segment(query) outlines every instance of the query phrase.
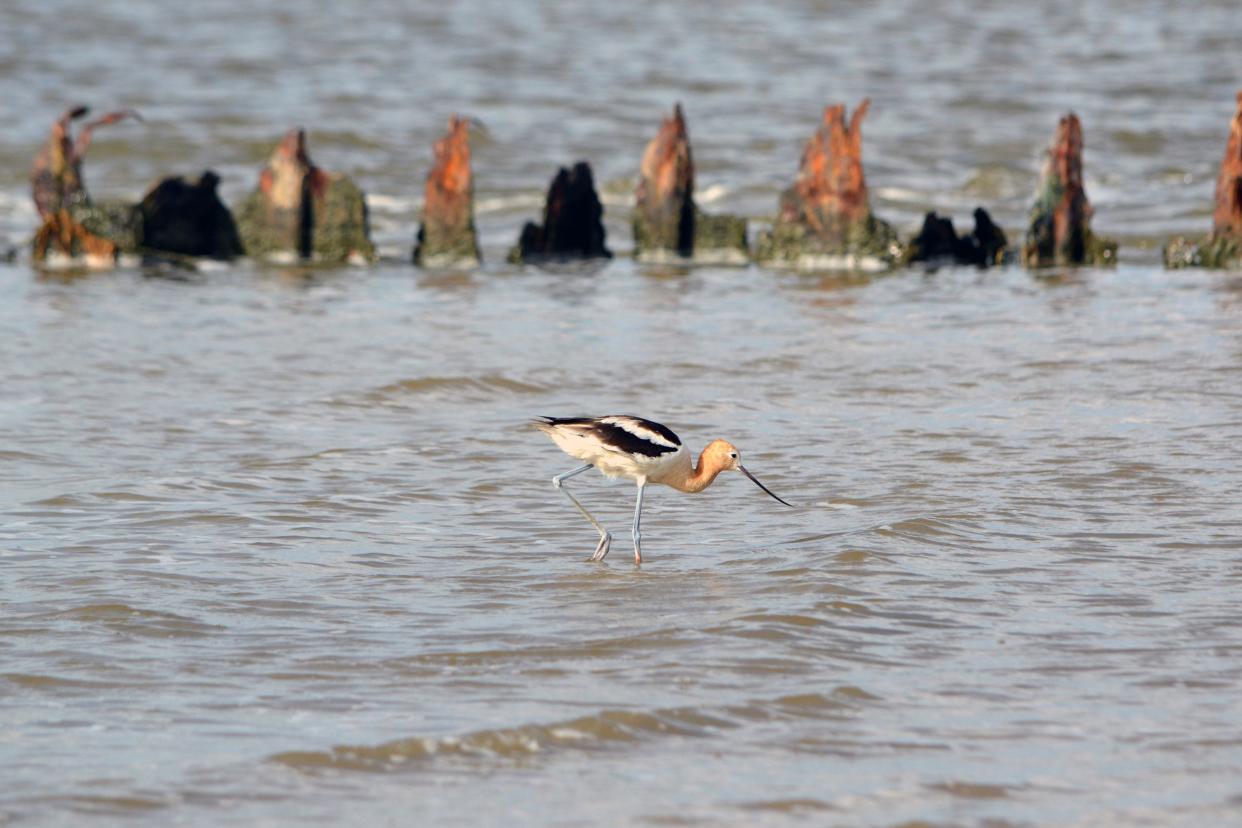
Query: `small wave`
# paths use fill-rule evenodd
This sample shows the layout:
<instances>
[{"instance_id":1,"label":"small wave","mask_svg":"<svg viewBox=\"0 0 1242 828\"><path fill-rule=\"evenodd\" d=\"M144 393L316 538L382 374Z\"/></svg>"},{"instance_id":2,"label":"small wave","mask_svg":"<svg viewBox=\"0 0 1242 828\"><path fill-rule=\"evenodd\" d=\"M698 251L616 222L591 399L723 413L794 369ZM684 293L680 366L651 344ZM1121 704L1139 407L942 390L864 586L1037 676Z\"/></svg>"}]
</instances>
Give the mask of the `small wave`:
<instances>
[{"instance_id":1,"label":"small wave","mask_svg":"<svg viewBox=\"0 0 1242 828\"><path fill-rule=\"evenodd\" d=\"M40 461L47 461L45 456L17 450L6 450L0 449L0 460Z\"/></svg>"},{"instance_id":2,"label":"small wave","mask_svg":"<svg viewBox=\"0 0 1242 828\"><path fill-rule=\"evenodd\" d=\"M134 492L128 492L116 490L110 491L93 492L93 497L100 500L114 502L157 503L161 503L174 502L171 498L146 495Z\"/></svg>"},{"instance_id":3,"label":"small wave","mask_svg":"<svg viewBox=\"0 0 1242 828\"><path fill-rule=\"evenodd\" d=\"M690 736L701 735L700 729L678 721L679 716L623 711L605 711L599 714L546 725L530 725L513 728L481 730L461 736L400 739L374 746L339 746L327 751L293 751L270 756L273 761L303 769L330 769L380 772L396 770L406 764L441 756L501 760L522 758L557 749L601 749L611 744L639 742L657 734Z\"/></svg>"},{"instance_id":4,"label":"small wave","mask_svg":"<svg viewBox=\"0 0 1242 828\"><path fill-rule=\"evenodd\" d=\"M72 795L61 798L75 810L85 814L104 815L135 815L139 813L152 811L169 807L174 803L170 800L134 794L113 796L99 795Z\"/></svg>"},{"instance_id":5,"label":"small wave","mask_svg":"<svg viewBox=\"0 0 1242 828\"><path fill-rule=\"evenodd\" d=\"M964 538L972 534L963 528L942 520L931 518L916 518L891 523L881 532L898 536L934 542L941 539L956 538Z\"/></svg>"},{"instance_id":6,"label":"small wave","mask_svg":"<svg viewBox=\"0 0 1242 828\"><path fill-rule=\"evenodd\" d=\"M594 714L558 722L476 731L459 736L403 738L376 745L338 746L325 751L304 750L286 751L269 756L268 760L310 772L322 770L348 770L378 773L391 772L441 758L487 762L521 761L538 755L565 751L604 750L643 744L664 737L711 738L749 723L776 719L837 718L846 710L875 701L877 697L854 686L841 686L827 693L810 693L730 706L718 712L687 707L650 711L604 710Z\"/></svg>"},{"instance_id":7,"label":"small wave","mask_svg":"<svg viewBox=\"0 0 1242 828\"><path fill-rule=\"evenodd\" d=\"M954 797L966 799L1003 799L1009 796L1009 790L1006 786L973 782L952 781L931 786L932 788L949 794Z\"/></svg>"},{"instance_id":8,"label":"small wave","mask_svg":"<svg viewBox=\"0 0 1242 828\"><path fill-rule=\"evenodd\" d=\"M834 810L833 806L821 800L805 798L796 798L794 799L764 800L740 803L739 807L745 810L764 811L771 811L779 813L798 814Z\"/></svg>"},{"instance_id":9,"label":"small wave","mask_svg":"<svg viewBox=\"0 0 1242 828\"><path fill-rule=\"evenodd\" d=\"M494 374L487 374L478 377L458 376L434 376L403 379L385 385L361 395L362 404L387 401L395 397L425 394L438 394L460 392L471 394L482 392L489 397L498 393L515 394L533 394L548 391L546 387ZM350 398L336 398L332 401L341 404L350 404Z\"/></svg>"},{"instance_id":10,"label":"small wave","mask_svg":"<svg viewBox=\"0 0 1242 828\"><path fill-rule=\"evenodd\" d=\"M156 637L198 637L206 635L213 627L190 618L176 614L139 608L121 603L102 603L85 605L49 614L48 618L85 623L97 623L119 632Z\"/></svg>"},{"instance_id":11,"label":"small wave","mask_svg":"<svg viewBox=\"0 0 1242 828\"><path fill-rule=\"evenodd\" d=\"M7 681L17 686L32 689L76 689L93 690L112 689L122 687L132 687L132 684L71 678L39 674L19 673L0 673L0 680Z\"/></svg>"},{"instance_id":12,"label":"small wave","mask_svg":"<svg viewBox=\"0 0 1242 828\"><path fill-rule=\"evenodd\" d=\"M741 616L736 619L742 622L774 625L779 626L810 627L822 626L827 623L824 619L811 616L796 614L779 614L759 613Z\"/></svg>"}]
</instances>

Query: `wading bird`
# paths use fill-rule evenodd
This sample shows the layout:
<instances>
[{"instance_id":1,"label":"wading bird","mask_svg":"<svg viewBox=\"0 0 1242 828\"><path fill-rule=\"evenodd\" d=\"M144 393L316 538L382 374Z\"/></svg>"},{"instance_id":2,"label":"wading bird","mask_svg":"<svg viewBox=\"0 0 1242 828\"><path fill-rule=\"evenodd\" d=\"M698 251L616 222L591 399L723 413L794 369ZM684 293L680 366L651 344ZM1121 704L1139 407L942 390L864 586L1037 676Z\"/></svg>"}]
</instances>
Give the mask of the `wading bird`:
<instances>
[{"instance_id":1,"label":"wading bird","mask_svg":"<svg viewBox=\"0 0 1242 828\"><path fill-rule=\"evenodd\" d=\"M587 463L581 467L552 478L553 485L565 495L600 534L600 539L591 560L602 561L608 553L612 536L564 486L564 481L594 467L607 477L634 479L638 487L632 531L636 564L641 563L640 522L644 488L649 483L663 484L686 493L698 493L708 487L722 471L738 470L773 498L787 506L792 506L769 490L740 464L738 451L731 443L718 439L705 446L696 466L692 464L691 455L674 433L663 425L634 416L615 415L595 418L565 418L543 417L531 421L531 425L547 434L565 453Z\"/></svg>"}]
</instances>

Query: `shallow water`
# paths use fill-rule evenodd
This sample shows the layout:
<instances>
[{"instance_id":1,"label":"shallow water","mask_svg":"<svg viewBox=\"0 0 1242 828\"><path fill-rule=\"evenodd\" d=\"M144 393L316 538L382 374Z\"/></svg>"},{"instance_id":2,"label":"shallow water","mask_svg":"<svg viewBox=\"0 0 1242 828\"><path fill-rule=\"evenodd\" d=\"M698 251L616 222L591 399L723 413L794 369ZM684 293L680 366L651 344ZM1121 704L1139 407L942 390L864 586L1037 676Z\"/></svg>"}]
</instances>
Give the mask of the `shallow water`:
<instances>
[{"instance_id":1,"label":"shallow water","mask_svg":"<svg viewBox=\"0 0 1242 828\"><path fill-rule=\"evenodd\" d=\"M1228 3L1165 19L1156 6L1040 4L1019 12L964 4L674 8L470 3L410 10L378 3L359 19L329 3L300 14L233 3L168 11L143 1L99 10L18 0L0 62L16 121L0 137L0 234L19 245L34 227L23 176L50 120L69 100L140 107L150 122L101 131L86 168L95 195L137 195L157 175L216 167L235 201L284 127L306 123L317 163L355 175L371 195L378 241L392 258L408 254L430 144L452 109L481 118L475 158L486 266L474 273L427 273L393 260L369 269L315 270L232 264L189 275L131 268L82 277L0 263L0 823L582 825L1227 825L1242 811L1241 484L1242 274L1160 270L1158 241L1205 228L1242 53ZM1116 270L904 272L870 280L740 269L645 268L622 256L600 268L516 269L500 263L557 164L589 157L605 190L611 246L628 251L627 202L641 148L674 98L686 104L706 208L768 217L824 102L873 97L864 155L878 210L910 232L928 206L965 216L979 200L1017 237L1055 117L1071 106L1084 118L1096 227L1124 241ZM532 415L634 412L668 423L692 448L726 436L791 511L732 474L698 497L648 490L642 569L630 563L631 486L585 474L569 484L617 535L606 565L587 564L595 534L548 482L575 463L523 423ZM53 29L81 48L49 50Z\"/></svg>"}]
</instances>

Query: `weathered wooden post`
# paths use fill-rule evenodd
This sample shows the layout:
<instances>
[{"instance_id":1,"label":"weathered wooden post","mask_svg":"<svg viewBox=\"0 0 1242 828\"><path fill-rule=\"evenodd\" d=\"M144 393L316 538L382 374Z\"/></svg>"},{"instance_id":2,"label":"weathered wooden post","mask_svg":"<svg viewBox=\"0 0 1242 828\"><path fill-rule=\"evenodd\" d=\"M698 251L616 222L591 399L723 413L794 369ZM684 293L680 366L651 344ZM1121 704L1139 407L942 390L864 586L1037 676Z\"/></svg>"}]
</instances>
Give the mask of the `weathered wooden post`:
<instances>
[{"instance_id":1,"label":"weathered wooden post","mask_svg":"<svg viewBox=\"0 0 1242 828\"><path fill-rule=\"evenodd\" d=\"M1238 92L1235 113L1230 123L1230 130L1216 185L1213 228L1210 234L1196 241L1177 238L1164 248L1164 258L1167 268L1177 268L1195 266L1210 268L1242 268L1242 92Z\"/></svg>"},{"instance_id":2,"label":"weathered wooden post","mask_svg":"<svg viewBox=\"0 0 1242 828\"><path fill-rule=\"evenodd\" d=\"M446 134L434 144L434 164L426 179L422 220L413 254L414 263L424 267L475 267L481 262L473 213L473 182L467 120L454 115L450 118Z\"/></svg>"},{"instance_id":3,"label":"weathered wooden post","mask_svg":"<svg viewBox=\"0 0 1242 828\"><path fill-rule=\"evenodd\" d=\"M636 203L632 222L636 255L640 260L661 261L678 258L695 260L701 263L744 264L750 260L746 218L727 215L710 215L703 212L694 201L694 166L684 116L680 104L676 104L672 116L663 120L657 134L646 147L640 164L640 180L636 190Z\"/></svg>"},{"instance_id":4,"label":"weathered wooden post","mask_svg":"<svg viewBox=\"0 0 1242 828\"><path fill-rule=\"evenodd\" d=\"M1061 265L1107 265L1116 263L1117 242L1095 235L1090 226L1093 210L1087 198L1083 183L1083 134L1080 121L1073 112L1060 118L1043 170L1042 182L1033 208L1022 254L1023 263L1030 267Z\"/></svg>"},{"instance_id":5,"label":"weathered wooden post","mask_svg":"<svg viewBox=\"0 0 1242 828\"><path fill-rule=\"evenodd\" d=\"M796 182L781 195L779 214L771 230L760 235L755 257L761 262L808 269L857 270L881 270L891 268L902 259L903 248L893 227L872 213L861 158L861 123L869 108L869 100L864 99L846 125L844 105L828 106L824 112L823 123L807 143Z\"/></svg>"},{"instance_id":6,"label":"weathered wooden post","mask_svg":"<svg viewBox=\"0 0 1242 828\"><path fill-rule=\"evenodd\" d=\"M89 114L89 107L77 106L65 111L52 126L48 139L37 155L31 173L32 196L42 222L33 242L33 258L42 262L53 251L69 257L87 257L96 265L115 259L118 252L137 250L141 240L140 218L132 205L108 201L97 203L90 198L83 179L83 161L92 141L94 129L128 118L142 120L136 111L130 110L114 111L86 124L75 140L71 132L71 122Z\"/></svg>"},{"instance_id":7,"label":"weathered wooden post","mask_svg":"<svg viewBox=\"0 0 1242 828\"><path fill-rule=\"evenodd\" d=\"M327 263L375 260L375 251L369 235L369 222L364 194L347 175L328 173L314 165L307 154L305 132L299 128L288 132L274 150L260 175L258 187L237 209L237 226L247 254L256 257L293 257Z\"/></svg>"},{"instance_id":8,"label":"weathered wooden post","mask_svg":"<svg viewBox=\"0 0 1242 828\"><path fill-rule=\"evenodd\" d=\"M603 208L595 188L591 168L586 162L578 162L572 169L560 168L550 184L546 197L542 224L527 222L522 230L517 244L509 253L509 262L567 261L576 259L608 258L612 255L605 245L606 235L602 222Z\"/></svg>"}]
</instances>

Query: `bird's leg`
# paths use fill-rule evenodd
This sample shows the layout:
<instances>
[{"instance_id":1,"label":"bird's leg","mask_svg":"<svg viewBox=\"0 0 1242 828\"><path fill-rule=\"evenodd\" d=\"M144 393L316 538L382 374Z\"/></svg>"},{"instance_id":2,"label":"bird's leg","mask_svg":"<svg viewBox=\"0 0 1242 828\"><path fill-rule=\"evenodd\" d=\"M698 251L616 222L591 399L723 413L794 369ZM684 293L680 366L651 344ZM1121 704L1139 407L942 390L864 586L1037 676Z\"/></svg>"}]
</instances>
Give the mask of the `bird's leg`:
<instances>
[{"instance_id":1,"label":"bird's leg","mask_svg":"<svg viewBox=\"0 0 1242 828\"><path fill-rule=\"evenodd\" d=\"M552 484L565 495L600 534L600 539L595 551L591 558L592 561L603 561L608 552L611 540L611 535L564 486L563 482L567 479L594 468L590 463L575 470L553 477Z\"/></svg>"},{"instance_id":2,"label":"bird's leg","mask_svg":"<svg viewBox=\"0 0 1242 828\"><path fill-rule=\"evenodd\" d=\"M640 524L643 496L646 480L640 479L638 483L638 489L632 531L632 535L634 546L635 564L641 564L642 560L640 543L641 539Z\"/></svg>"}]
</instances>

